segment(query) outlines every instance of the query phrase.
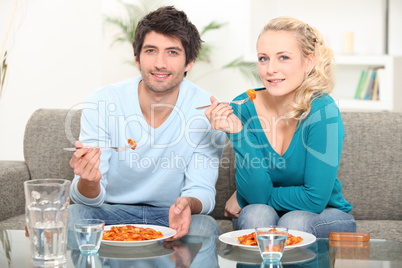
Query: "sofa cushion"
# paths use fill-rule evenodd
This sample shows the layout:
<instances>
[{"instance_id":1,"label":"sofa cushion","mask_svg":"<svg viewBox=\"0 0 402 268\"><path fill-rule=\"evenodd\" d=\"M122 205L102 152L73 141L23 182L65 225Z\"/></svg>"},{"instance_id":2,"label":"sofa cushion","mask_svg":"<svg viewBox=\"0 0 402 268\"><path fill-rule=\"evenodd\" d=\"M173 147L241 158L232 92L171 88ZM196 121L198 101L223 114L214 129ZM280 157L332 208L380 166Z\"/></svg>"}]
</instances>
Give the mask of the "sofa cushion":
<instances>
[{"instance_id":1,"label":"sofa cushion","mask_svg":"<svg viewBox=\"0 0 402 268\"><path fill-rule=\"evenodd\" d=\"M0 180L1 190L0 207L1 211L0 216L0 221L4 220L19 214L24 213L25 207L25 202L23 186L24 181L29 180L30 176L28 168L24 161L0 161Z\"/></svg>"},{"instance_id":2,"label":"sofa cushion","mask_svg":"<svg viewBox=\"0 0 402 268\"><path fill-rule=\"evenodd\" d=\"M236 168L235 170L234 152L233 148L229 140L226 139L225 145L220 162L219 171L219 175L216 186L216 203L214 211L210 214L216 219L228 219L224 217L224 211L226 202L234 192L236 188L234 179Z\"/></svg>"},{"instance_id":3,"label":"sofa cushion","mask_svg":"<svg viewBox=\"0 0 402 268\"><path fill-rule=\"evenodd\" d=\"M402 236L400 235L401 225L401 221L391 220L356 220L357 226L357 232L362 232L370 234L371 239L382 239L400 241L402 242Z\"/></svg>"},{"instance_id":4,"label":"sofa cushion","mask_svg":"<svg viewBox=\"0 0 402 268\"><path fill-rule=\"evenodd\" d=\"M392 220L402 220L402 166L401 162L402 156L402 113L379 112L365 113L350 113L342 113L345 129L345 137L343 147L343 152L338 175L343 185L343 192L345 197L354 207L352 213L356 219L373 220L379 220L383 219Z\"/></svg>"},{"instance_id":5,"label":"sofa cushion","mask_svg":"<svg viewBox=\"0 0 402 268\"><path fill-rule=\"evenodd\" d=\"M31 179L55 178L71 180L74 175L69 163L72 153L62 150L63 147L72 147L79 136L81 110L51 109L38 109L31 117L27 123L24 138L24 157L31 174Z\"/></svg>"}]
</instances>

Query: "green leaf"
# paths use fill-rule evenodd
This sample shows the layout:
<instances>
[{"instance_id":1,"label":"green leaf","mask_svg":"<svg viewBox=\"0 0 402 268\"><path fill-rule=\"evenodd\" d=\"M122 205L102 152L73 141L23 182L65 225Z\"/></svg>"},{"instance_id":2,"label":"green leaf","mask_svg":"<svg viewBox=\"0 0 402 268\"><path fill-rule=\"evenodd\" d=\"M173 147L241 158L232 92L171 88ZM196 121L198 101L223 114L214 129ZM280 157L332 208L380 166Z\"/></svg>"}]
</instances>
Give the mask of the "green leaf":
<instances>
[{"instance_id":1,"label":"green leaf","mask_svg":"<svg viewBox=\"0 0 402 268\"><path fill-rule=\"evenodd\" d=\"M251 62L245 61L240 57L227 64L222 67L224 69L237 69L247 78L251 80L260 81L260 77L258 73L258 64L255 62Z\"/></svg>"},{"instance_id":2,"label":"green leaf","mask_svg":"<svg viewBox=\"0 0 402 268\"><path fill-rule=\"evenodd\" d=\"M228 23L219 23L215 21L213 21L211 22L201 30L200 35L201 36L205 35L205 33L210 32L208 31L215 30L219 29Z\"/></svg>"}]
</instances>

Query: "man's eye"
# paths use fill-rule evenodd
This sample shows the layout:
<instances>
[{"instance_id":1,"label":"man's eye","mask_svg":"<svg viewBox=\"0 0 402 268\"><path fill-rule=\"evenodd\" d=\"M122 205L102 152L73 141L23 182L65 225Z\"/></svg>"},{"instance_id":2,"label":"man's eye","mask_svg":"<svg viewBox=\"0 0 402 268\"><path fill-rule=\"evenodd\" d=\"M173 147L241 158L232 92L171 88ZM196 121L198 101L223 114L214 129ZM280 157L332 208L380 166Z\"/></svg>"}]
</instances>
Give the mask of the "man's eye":
<instances>
[{"instance_id":1,"label":"man's eye","mask_svg":"<svg viewBox=\"0 0 402 268\"><path fill-rule=\"evenodd\" d=\"M169 54L173 55L177 55L179 53L177 51L171 50L173 51L169 51Z\"/></svg>"},{"instance_id":2,"label":"man's eye","mask_svg":"<svg viewBox=\"0 0 402 268\"><path fill-rule=\"evenodd\" d=\"M152 53L156 50L152 49L147 49L146 48L145 53Z\"/></svg>"}]
</instances>

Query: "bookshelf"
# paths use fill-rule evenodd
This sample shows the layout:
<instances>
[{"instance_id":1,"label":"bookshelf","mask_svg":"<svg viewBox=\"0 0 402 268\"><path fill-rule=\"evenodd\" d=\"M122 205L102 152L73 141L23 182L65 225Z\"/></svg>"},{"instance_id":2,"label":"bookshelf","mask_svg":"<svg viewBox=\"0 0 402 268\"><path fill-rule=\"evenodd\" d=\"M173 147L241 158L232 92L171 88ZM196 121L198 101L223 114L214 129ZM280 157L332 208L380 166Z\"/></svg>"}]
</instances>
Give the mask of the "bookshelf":
<instances>
[{"instance_id":1,"label":"bookshelf","mask_svg":"<svg viewBox=\"0 0 402 268\"><path fill-rule=\"evenodd\" d=\"M341 111L402 111L402 56L378 55L335 55L336 71L336 85L332 95L337 102ZM378 100L367 100L355 99L355 95L359 82L362 70L365 70L369 67L376 68L383 68L378 95Z\"/></svg>"}]
</instances>

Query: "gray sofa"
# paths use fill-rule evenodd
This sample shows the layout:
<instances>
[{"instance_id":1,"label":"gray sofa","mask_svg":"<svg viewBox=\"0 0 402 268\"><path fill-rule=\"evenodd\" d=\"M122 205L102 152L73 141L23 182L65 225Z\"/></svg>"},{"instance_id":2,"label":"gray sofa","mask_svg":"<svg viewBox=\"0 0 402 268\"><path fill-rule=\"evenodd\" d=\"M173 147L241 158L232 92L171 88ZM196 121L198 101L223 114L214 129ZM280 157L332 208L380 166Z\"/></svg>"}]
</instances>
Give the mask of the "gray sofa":
<instances>
[{"instance_id":1,"label":"gray sofa","mask_svg":"<svg viewBox=\"0 0 402 268\"><path fill-rule=\"evenodd\" d=\"M402 113L376 112L365 113L361 112L343 112L342 116L345 124L345 134L344 147L339 173L339 177L343 184L345 198L355 206L352 212L357 221L358 232L369 232L372 238L389 239L402 241L401 233L402 227ZM47 178L57 178L70 179L74 176L68 162L72 153L64 151L60 148L73 146L72 141L78 139L80 111L41 109L35 112L27 123L24 140L24 153L25 161L0 161L0 229L24 229L24 205L23 182L30 179ZM234 153L229 143L224 151L217 186L217 202L215 210L212 214L218 221L222 232L231 231L231 221L223 216L225 203L235 189L234 180L235 168L234 161Z\"/></svg>"}]
</instances>

